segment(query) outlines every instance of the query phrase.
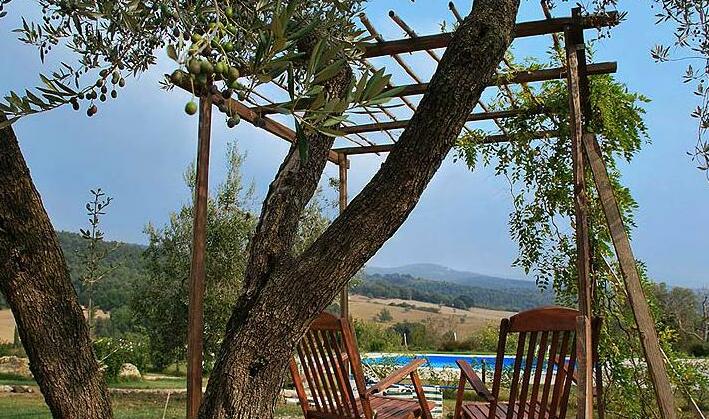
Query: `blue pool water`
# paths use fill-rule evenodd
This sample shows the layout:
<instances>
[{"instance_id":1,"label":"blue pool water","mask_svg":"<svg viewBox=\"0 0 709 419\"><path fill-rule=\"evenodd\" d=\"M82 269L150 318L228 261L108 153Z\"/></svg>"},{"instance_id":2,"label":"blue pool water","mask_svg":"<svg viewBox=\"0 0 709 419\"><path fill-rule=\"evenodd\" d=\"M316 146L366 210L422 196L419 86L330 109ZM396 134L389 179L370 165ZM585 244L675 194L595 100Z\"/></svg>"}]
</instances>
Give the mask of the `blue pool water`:
<instances>
[{"instance_id":1,"label":"blue pool water","mask_svg":"<svg viewBox=\"0 0 709 419\"><path fill-rule=\"evenodd\" d=\"M362 361L366 364L371 365L384 364L389 365L402 366L414 359L422 358L427 360L426 366L436 368L458 368L455 361L459 359L463 359L470 363L473 368L478 369L485 363L486 367L491 369L495 367L496 360L494 355L467 355L445 354L423 354L409 355L387 354L368 354ZM503 366L512 368L515 357L510 356L504 358Z\"/></svg>"}]
</instances>

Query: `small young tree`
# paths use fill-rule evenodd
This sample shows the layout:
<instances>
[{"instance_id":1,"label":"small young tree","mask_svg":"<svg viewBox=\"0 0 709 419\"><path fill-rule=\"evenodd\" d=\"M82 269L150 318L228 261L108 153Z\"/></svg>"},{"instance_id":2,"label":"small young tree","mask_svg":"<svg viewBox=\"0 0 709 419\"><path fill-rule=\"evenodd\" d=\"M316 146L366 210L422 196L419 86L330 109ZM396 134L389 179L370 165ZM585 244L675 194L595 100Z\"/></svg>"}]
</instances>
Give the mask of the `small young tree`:
<instances>
[{"instance_id":1,"label":"small young tree","mask_svg":"<svg viewBox=\"0 0 709 419\"><path fill-rule=\"evenodd\" d=\"M384 308L380 310L380 311L375 317L375 321L382 323L388 322L393 320L393 317L389 309L385 308Z\"/></svg>"},{"instance_id":2,"label":"small young tree","mask_svg":"<svg viewBox=\"0 0 709 419\"><path fill-rule=\"evenodd\" d=\"M109 273L116 268L106 264L106 259L112 252L116 250L118 245L108 246L104 241L104 233L100 226L101 219L106 213L106 209L111 203L113 199L105 194L101 188L89 190L93 196L92 200L85 204L90 226L87 230L80 229L81 237L85 240L86 246L80 255L83 271L80 280L85 289L88 302L88 322L90 334L93 338L95 331L95 310L93 297L94 287Z\"/></svg>"},{"instance_id":3,"label":"small young tree","mask_svg":"<svg viewBox=\"0 0 709 419\"><path fill-rule=\"evenodd\" d=\"M148 273L146 280L133 283L131 307L138 322L149 336L151 357L155 367L162 368L173 362L184 360L187 337L187 312L193 213L193 205L191 201L169 215L169 223L161 229L149 224L144 228L150 242L143 255ZM248 207L253 195L253 186L243 184L241 169L244 157L233 145L229 147L226 178L208 199L206 264L205 323L205 358L208 367L212 365L214 355L218 350L231 309L240 291L246 263L246 249L255 225L255 218ZM192 163L185 172L185 182L190 192L195 190L195 168Z\"/></svg>"}]
</instances>

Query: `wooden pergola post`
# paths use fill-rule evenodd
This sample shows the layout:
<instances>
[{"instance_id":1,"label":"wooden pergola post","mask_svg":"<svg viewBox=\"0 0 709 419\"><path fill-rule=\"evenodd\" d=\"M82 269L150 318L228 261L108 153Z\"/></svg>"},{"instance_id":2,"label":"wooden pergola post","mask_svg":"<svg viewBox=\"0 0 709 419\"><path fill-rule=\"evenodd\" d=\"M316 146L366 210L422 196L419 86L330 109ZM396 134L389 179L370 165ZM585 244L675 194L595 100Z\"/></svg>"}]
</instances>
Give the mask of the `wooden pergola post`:
<instances>
[{"instance_id":1,"label":"wooden pergola post","mask_svg":"<svg viewBox=\"0 0 709 419\"><path fill-rule=\"evenodd\" d=\"M586 133L583 137L583 145L593 176L595 184L606 219L626 289L629 303L634 315L647 365L662 419L673 419L677 417L674 397L659 343L653 319L645 296L628 235L624 224L602 154L600 146L595 135Z\"/></svg>"},{"instance_id":2,"label":"wooden pergola post","mask_svg":"<svg viewBox=\"0 0 709 419\"><path fill-rule=\"evenodd\" d=\"M581 29L575 24L566 28L564 32L567 64L567 75L569 94L569 110L573 180L575 220L575 235L577 255L576 265L577 273L579 316L577 327L577 343L576 347L577 357L578 384L577 389L577 419L593 418L593 364L591 323L592 307L590 272L591 257L588 212L588 198L586 193L585 170L585 160L583 152L582 139L584 131L584 122L588 122L591 113L582 112L582 102L589 103L587 78L584 93L581 87L581 68L585 69L585 54L580 54L585 47ZM578 18L578 10L574 9L573 17Z\"/></svg>"},{"instance_id":3,"label":"wooden pergola post","mask_svg":"<svg viewBox=\"0 0 709 419\"><path fill-rule=\"evenodd\" d=\"M340 214L344 211L347 206L348 200L348 193L347 189L348 175L349 161L346 153L338 153L338 158L339 180L338 186L339 192L339 210ZM345 284L340 294L340 314L342 318L347 319L349 318L349 311L348 284Z\"/></svg>"},{"instance_id":4,"label":"wooden pergola post","mask_svg":"<svg viewBox=\"0 0 709 419\"><path fill-rule=\"evenodd\" d=\"M578 411L577 418L592 418L593 383L592 374L594 353L590 352L592 337L589 325L591 310L591 285L589 280L590 258L590 244L588 237L587 198L585 192L585 164L589 164L611 236L631 307L640 335L640 339L662 419L676 419L676 411L674 397L659 343L654 321L650 312L637 269L636 262L602 155L601 149L595 135L589 132L584 125L591 120L590 87L586 71L586 55L579 7L572 10L572 24L565 29L569 87L572 142L572 154L574 162L574 186L579 279L579 306L584 318L579 320L578 335L584 337L578 339ZM599 393L599 410L602 415L602 395Z\"/></svg>"},{"instance_id":5,"label":"wooden pergola post","mask_svg":"<svg viewBox=\"0 0 709 419\"><path fill-rule=\"evenodd\" d=\"M194 193L193 212L193 233L188 302L187 379L187 419L196 419L198 415L202 394L204 307L205 279L205 259L207 216L208 182L212 105L212 99L210 93L200 97L199 108L198 146L196 173L196 184Z\"/></svg>"}]
</instances>

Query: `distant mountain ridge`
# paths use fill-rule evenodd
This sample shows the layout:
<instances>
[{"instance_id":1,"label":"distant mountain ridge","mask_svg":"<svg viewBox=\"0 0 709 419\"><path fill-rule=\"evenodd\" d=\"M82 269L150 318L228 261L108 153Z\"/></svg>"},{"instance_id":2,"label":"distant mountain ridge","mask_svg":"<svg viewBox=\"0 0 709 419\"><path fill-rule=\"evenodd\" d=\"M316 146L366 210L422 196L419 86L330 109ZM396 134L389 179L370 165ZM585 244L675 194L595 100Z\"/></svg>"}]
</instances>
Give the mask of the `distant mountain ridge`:
<instances>
[{"instance_id":1,"label":"distant mountain ridge","mask_svg":"<svg viewBox=\"0 0 709 419\"><path fill-rule=\"evenodd\" d=\"M365 266L365 273L369 275L388 275L392 274L407 275L432 281L440 281L453 283L468 286L499 290L515 289L534 290L538 290L536 283L534 281L530 281L500 277L465 271L460 271L441 265L429 263L420 263L386 268L370 266Z\"/></svg>"}]
</instances>

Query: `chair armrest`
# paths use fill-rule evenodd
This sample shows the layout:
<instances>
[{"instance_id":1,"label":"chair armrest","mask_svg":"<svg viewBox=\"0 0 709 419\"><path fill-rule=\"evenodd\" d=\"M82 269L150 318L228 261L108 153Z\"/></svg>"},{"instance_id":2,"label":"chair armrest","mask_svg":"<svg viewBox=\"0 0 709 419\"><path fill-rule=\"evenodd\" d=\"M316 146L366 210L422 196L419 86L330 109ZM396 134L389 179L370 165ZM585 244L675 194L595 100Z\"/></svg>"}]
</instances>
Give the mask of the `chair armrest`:
<instances>
[{"instance_id":1,"label":"chair armrest","mask_svg":"<svg viewBox=\"0 0 709 419\"><path fill-rule=\"evenodd\" d=\"M486 401L491 402L496 400L495 398L471 367L465 360L457 360L456 362L459 367L461 371L461 375L465 378L479 396L485 399Z\"/></svg>"},{"instance_id":2,"label":"chair armrest","mask_svg":"<svg viewBox=\"0 0 709 419\"><path fill-rule=\"evenodd\" d=\"M427 360L420 358L418 359L414 359L405 366L398 369L367 390L367 393L371 394L375 394L385 390L393 385L398 383L409 375L416 371L419 366L423 365Z\"/></svg>"}]
</instances>

